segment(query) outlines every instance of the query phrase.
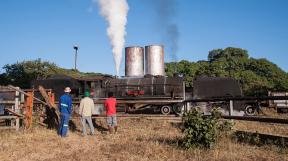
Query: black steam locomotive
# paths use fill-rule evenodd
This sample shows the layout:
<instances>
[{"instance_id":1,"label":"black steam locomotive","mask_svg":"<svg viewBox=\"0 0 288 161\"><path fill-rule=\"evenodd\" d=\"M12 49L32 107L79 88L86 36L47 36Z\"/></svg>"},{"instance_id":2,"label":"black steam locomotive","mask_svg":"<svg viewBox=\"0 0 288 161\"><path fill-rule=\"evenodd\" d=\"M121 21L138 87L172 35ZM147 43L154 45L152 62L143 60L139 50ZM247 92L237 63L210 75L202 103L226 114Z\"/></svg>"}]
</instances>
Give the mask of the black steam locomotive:
<instances>
[{"instance_id":1,"label":"black steam locomotive","mask_svg":"<svg viewBox=\"0 0 288 161\"><path fill-rule=\"evenodd\" d=\"M143 77L120 77L120 78L108 76L99 76L80 78L77 79L65 76L56 76L42 80L36 80L32 82L32 87L36 88L40 85L47 89L52 89L54 92L57 99L63 94L63 89L67 86L71 87L74 100L79 100L85 91L90 91L91 95L94 99L96 104L101 104L107 96L109 92L113 92L118 101L119 106L124 107L126 111L131 111L143 108L152 108L158 110L163 114L167 114L174 112L179 114L183 111L184 107L188 108L199 107L199 104L212 107L220 107L224 109L228 108L227 102L223 101L209 101L218 98L241 97L242 93L238 81L230 78L221 78L201 77L194 80L193 84L193 88L186 88L185 83L182 77L174 76L176 77L156 76L147 75ZM245 108L249 107L253 107L253 111L254 113L255 102L239 101L234 101L234 109L245 111ZM187 104L185 100L192 100L207 99L208 101Z\"/></svg>"}]
</instances>

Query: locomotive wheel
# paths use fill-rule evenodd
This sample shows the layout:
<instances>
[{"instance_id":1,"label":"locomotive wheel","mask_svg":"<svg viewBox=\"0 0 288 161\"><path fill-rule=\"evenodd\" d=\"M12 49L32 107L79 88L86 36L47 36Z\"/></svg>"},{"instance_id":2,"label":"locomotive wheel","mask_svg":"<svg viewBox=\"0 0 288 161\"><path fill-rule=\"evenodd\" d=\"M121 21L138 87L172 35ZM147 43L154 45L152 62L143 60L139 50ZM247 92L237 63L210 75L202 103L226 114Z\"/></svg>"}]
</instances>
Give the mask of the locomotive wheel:
<instances>
[{"instance_id":1,"label":"locomotive wheel","mask_svg":"<svg viewBox=\"0 0 288 161\"><path fill-rule=\"evenodd\" d=\"M256 115L256 108L254 106L248 105L245 107L245 114L249 116L253 116Z\"/></svg>"},{"instance_id":2,"label":"locomotive wheel","mask_svg":"<svg viewBox=\"0 0 288 161\"><path fill-rule=\"evenodd\" d=\"M173 106L173 110L175 113L176 114L179 116L182 116L184 113L184 104L182 103L178 103L174 105Z\"/></svg>"},{"instance_id":3,"label":"locomotive wheel","mask_svg":"<svg viewBox=\"0 0 288 161\"><path fill-rule=\"evenodd\" d=\"M166 106L162 106L161 109L161 113L165 115L167 115L171 113L171 106L165 105Z\"/></svg>"}]
</instances>

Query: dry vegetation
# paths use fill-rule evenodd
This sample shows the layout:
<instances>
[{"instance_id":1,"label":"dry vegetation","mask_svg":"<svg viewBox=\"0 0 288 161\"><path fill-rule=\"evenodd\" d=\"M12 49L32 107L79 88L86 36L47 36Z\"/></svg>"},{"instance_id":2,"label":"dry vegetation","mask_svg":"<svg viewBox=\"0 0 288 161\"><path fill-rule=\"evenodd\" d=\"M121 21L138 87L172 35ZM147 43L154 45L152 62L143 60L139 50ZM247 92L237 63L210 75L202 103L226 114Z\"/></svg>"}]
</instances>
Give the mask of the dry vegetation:
<instances>
[{"instance_id":1,"label":"dry vegetation","mask_svg":"<svg viewBox=\"0 0 288 161\"><path fill-rule=\"evenodd\" d=\"M276 109L272 108L269 108L266 107L262 108L262 113L260 113L261 116L268 117L273 117L277 118L288 119L288 113L277 113Z\"/></svg>"},{"instance_id":2,"label":"dry vegetation","mask_svg":"<svg viewBox=\"0 0 288 161\"><path fill-rule=\"evenodd\" d=\"M254 122L252 123L248 121L236 121L235 124L234 129L248 131L263 133L268 134L277 135L288 136L288 125L284 124L280 124L266 123Z\"/></svg>"},{"instance_id":3,"label":"dry vegetation","mask_svg":"<svg viewBox=\"0 0 288 161\"><path fill-rule=\"evenodd\" d=\"M288 136L288 125L284 124L263 123L259 122L241 121L235 121L234 129L238 130L242 130L256 132L276 135ZM271 108L262 108L261 118L262 117L270 117L277 118L288 119L288 114L286 113L277 113L275 109Z\"/></svg>"},{"instance_id":4,"label":"dry vegetation","mask_svg":"<svg viewBox=\"0 0 288 161\"><path fill-rule=\"evenodd\" d=\"M178 161L195 160L205 160L209 161L218 160L228 161L229 160L242 161L254 160L261 161L269 160L288 161L288 151L277 147L269 146L260 147L244 144L237 143L228 137L223 137L213 149L209 150L198 149L188 150L181 149L177 144L177 140L182 136L181 132L174 123L172 124L167 121L139 119L123 119L119 121L120 125L120 129L118 133L114 135L108 135L104 129L99 127L95 136L82 137L80 132L70 132L68 137L62 139L57 136L55 131L46 129L41 127L35 127L31 130L18 132L8 131L0 131L0 160L72 160L110 160L121 161L119 160L129 161L172 160ZM243 128L248 124L244 122L236 123L235 128ZM287 124L278 131L287 135ZM105 128L105 120L97 120L97 124ZM251 127L246 127L252 129L261 125L252 123ZM266 128L274 131L277 127Z\"/></svg>"}]
</instances>

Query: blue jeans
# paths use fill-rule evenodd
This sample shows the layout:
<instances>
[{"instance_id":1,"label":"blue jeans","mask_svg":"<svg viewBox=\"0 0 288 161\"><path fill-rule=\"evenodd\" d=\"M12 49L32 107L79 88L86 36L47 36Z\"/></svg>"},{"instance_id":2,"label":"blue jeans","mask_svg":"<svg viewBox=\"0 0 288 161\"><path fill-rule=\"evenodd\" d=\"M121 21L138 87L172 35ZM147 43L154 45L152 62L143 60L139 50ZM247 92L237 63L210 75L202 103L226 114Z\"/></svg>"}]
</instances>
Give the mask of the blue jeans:
<instances>
[{"instance_id":1,"label":"blue jeans","mask_svg":"<svg viewBox=\"0 0 288 161\"><path fill-rule=\"evenodd\" d=\"M66 137L68 129L70 117L70 114L62 113L61 112L60 119L60 124L58 132L58 136L59 135L62 137Z\"/></svg>"}]
</instances>

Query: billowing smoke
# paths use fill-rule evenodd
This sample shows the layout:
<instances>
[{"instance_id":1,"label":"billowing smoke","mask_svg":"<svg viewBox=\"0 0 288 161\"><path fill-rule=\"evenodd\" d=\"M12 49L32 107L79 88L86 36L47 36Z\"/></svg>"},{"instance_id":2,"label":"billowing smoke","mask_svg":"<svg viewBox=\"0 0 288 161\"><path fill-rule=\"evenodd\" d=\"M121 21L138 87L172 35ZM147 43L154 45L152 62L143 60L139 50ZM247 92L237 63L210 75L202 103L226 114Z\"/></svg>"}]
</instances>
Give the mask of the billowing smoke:
<instances>
[{"instance_id":1,"label":"billowing smoke","mask_svg":"<svg viewBox=\"0 0 288 161\"><path fill-rule=\"evenodd\" d=\"M162 35L163 40L168 47L172 61L178 62L177 61L178 44L179 38L179 31L177 23L173 22L178 13L178 7L177 0L154 0L152 4L156 4L156 12L158 16L158 27L161 29L163 37Z\"/></svg>"},{"instance_id":2,"label":"billowing smoke","mask_svg":"<svg viewBox=\"0 0 288 161\"><path fill-rule=\"evenodd\" d=\"M112 48L112 51L114 58L116 73L116 75L119 75L119 73L122 57L122 51L124 47L125 43L125 37L126 33L125 29L127 21L127 16L129 8L128 4L126 0L97 0L98 3L100 8L100 13L106 20L108 24L107 33L108 37L109 37Z\"/></svg>"}]
</instances>

